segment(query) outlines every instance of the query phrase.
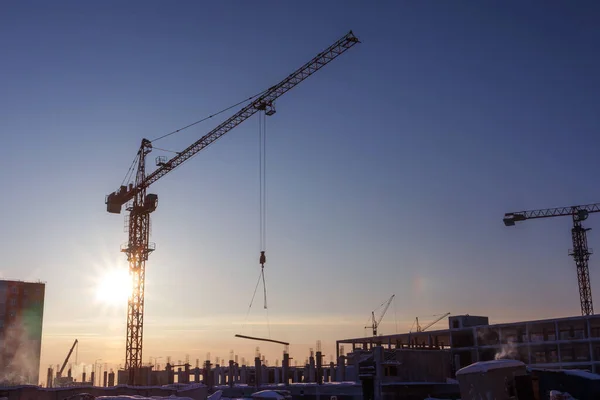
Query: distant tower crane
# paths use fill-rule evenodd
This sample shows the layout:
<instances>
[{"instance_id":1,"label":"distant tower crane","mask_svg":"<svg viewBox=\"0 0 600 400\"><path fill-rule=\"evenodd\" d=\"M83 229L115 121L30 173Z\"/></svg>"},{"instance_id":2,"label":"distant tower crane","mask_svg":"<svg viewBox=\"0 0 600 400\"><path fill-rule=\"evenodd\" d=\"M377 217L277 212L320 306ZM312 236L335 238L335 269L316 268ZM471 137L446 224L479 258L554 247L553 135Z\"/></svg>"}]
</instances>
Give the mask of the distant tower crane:
<instances>
[{"instance_id":1,"label":"distant tower crane","mask_svg":"<svg viewBox=\"0 0 600 400\"><path fill-rule=\"evenodd\" d=\"M571 216L573 221L572 236L573 248L569 251L569 255L573 257L576 265L582 315L593 315L593 309L588 262L592 251L588 248L587 239L587 231L592 228L583 228L582 222L587 219L590 213L600 212L600 203L593 204L565 207L535 210L506 213L503 219L505 226L514 226L516 222L535 219L564 216Z\"/></svg>"},{"instance_id":2,"label":"distant tower crane","mask_svg":"<svg viewBox=\"0 0 600 400\"><path fill-rule=\"evenodd\" d=\"M371 319L372 321L370 326L366 326L365 329L370 328L372 329L373 335L373 336L377 336L377 332L378 328L379 325L386 313L391 303L395 296L395 294L393 294L385 303L381 304L378 308L380 308L384 305L384 308L381 314L377 320L375 318L375 311L377 310L373 310L371 314Z\"/></svg>"},{"instance_id":3,"label":"distant tower crane","mask_svg":"<svg viewBox=\"0 0 600 400\"><path fill-rule=\"evenodd\" d=\"M145 264L150 253L155 249L155 245L149 242L150 224L150 214L157 208L158 195L145 193L149 186L249 118L260 111L269 116L275 114L274 101L359 42L358 38L351 31L280 82L261 93L257 98L191 145L168 160L161 157L156 160L158 168L146 176L145 158L153 150L152 141L143 138L137 156L137 165L135 183L120 186L119 190L108 195L105 200L108 213L120 213L122 206L127 204L126 209L129 213L128 230L128 242L120 248L127 256L132 283L132 292L128 300L125 368L128 372L128 384L134 384L135 370L142 366L142 354L145 276ZM264 265L264 258L262 253L259 261Z\"/></svg>"},{"instance_id":4,"label":"distant tower crane","mask_svg":"<svg viewBox=\"0 0 600 400\"><path fill-rule=\"evenodd\" d=\"M417 316L415 320L416 324L416 328L417 332L422 332L426 330L452 313L449 312L442 315L423 327L420 326L418 319L418 317Z\"/></svg>"}]
</instances>

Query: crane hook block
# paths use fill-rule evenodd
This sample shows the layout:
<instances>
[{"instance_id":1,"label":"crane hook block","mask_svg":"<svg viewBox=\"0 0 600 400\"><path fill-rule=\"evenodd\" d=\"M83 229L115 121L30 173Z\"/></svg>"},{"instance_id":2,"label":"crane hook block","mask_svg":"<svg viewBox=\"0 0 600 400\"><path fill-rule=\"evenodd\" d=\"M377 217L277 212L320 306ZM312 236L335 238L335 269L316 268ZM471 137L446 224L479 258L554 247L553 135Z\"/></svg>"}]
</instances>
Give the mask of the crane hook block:
<instances>
[{"instance_id":1,"label":"crane hook block","mask_svg":"<svg viewBox=\"0 0 600 400\"><path fill-rule=\"evenodd\" d=\"M259 263L264 266L264 265L266 262L266 260L265 251L261 251L261 253Z\"/></svg>"}]
</instances>

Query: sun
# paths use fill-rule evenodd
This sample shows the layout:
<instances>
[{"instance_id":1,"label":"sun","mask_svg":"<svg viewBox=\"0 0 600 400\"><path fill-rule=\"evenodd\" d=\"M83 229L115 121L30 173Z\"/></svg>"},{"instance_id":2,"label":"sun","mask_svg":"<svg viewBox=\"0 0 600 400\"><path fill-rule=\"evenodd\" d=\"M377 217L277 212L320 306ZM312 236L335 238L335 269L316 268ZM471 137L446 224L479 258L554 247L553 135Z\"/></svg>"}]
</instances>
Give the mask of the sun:
<instances>
[{"instance_id":1,"label":"sun","mask_svg":"<svg viewBox=\"0 0 600 400\"><path fill-rule=\"evenodd\" d=\"M128 299L131 289L131 279L127 269L121 268L114 268L102 272L102 276L99 276L96 282L95 297L97 302L110 306L124 306Z\"/></svg>"}]
</instances>

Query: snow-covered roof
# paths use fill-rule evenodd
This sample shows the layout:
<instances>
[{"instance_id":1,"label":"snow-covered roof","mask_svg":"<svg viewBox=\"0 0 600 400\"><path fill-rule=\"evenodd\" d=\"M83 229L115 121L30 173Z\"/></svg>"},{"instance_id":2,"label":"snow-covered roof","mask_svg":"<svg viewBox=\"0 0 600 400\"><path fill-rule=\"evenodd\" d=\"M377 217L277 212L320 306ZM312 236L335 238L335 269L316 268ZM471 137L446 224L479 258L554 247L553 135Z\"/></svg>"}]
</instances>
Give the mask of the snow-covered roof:
<instances>
[{"instance_id":1,"label":"snow-covered roof","mask_svg":"<svg viewBox=\"0 0 600 400\"><path fill-rule=\"evenodd\" d=\"M504 368L525 367L525 364L522 362L517 360L503 359L495 360L479 362L474 363L457 371L456 376L460 375L476 373L484 373L491 370Z\"/></svg>"},{"instance_id":2,"label":"snow-covered roof","mask_svg":"<svg viewBox=\"0 0 600 400\"><path fill-rule=\"evenodd\" d=\"M568 375L576 376L592 380L600 380L600 375L592 373L587 371L581 370L576 370L574 369L572 370L567 369L560 371Z\"/></svg>"},{"instance_id":3,"label":"snow-covered roof","mask_svg":"<svg viewBox=\"0 0 600 400\"><path fill-rule=\"evenodd\" d=\"M280 400L285 398L289 393L290 392L278 390L264 390L262 391L256 392L251 395L252 398L257 398L266 399L264 398Z\"/></svg>"},{"instance_id":4,"label":"snow-covered roof","mask_svg":"<svg viewBox=\"0 0 600 400\"><path fill-rule=\"evenodd\" d=\"M157 396L149 397L145 397L134 395L135 396L121 395L116 395L114 396L100 396L95 398L98 400L172 400L174 397L163 397ZM177 397L177 400L194 400L188 397Z\"/></svg>"}]
</instances>

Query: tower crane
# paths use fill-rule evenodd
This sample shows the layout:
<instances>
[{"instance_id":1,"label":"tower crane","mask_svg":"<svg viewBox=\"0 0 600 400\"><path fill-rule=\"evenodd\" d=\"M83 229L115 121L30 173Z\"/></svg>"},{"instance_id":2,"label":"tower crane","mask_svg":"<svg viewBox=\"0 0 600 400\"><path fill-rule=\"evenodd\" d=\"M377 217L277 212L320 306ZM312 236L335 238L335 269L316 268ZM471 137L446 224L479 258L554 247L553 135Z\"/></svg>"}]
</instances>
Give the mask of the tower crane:
<instances>
[{"instance_id":1,"label":"tower crane","mask_svg":"<svg viewBox=\"0 0 600 400\"><path fill-rule=\"evenodd\" d=\"M146 262L150 253L155 250L155 244L149 242L150 214L156 210L158 203L158 195L147 193L148 187L256 113L262 112L269 117L275 113L274 101L358 43L358 38L350 31L334 43L280 82L264 91L259 96L198 140L168 160L157 157L157 168L146 176L146 157L153 149L152 141L143 138L136 157L137 165L134 183L123 185L116 191L106 196L105 202L108 213L120 213L124 204L129 214L128 229L128 242L121 246L121 251L126 254L132 279L132 292L128 300L125 368L128 372L128 384L135 384L135 370L142 366L142 353ZM264 253L259 261L264 264Z\"/></svg>"},{"instance_id":2,"label":"tower crane","mask_svg":"<svg viewBox=\"0 0 600 400\"><path fill-rule=\"evenodd\" d=\"M373 335L373 336L377 336L377 330L379 325L386 313L391 303L395 296L395 294L393 294L385 303L381 304L378 308L380 308L384 305L384 308L381 314L377 320L375 318L375 311L377 310L373 310L371 314L371 321L372 321L370 326L366 326L365 329L370 328L372 329Z\"/></svg>"},{"instance_id":3,"label":"tower crane","mask_svg":"<svg viewBox=\"0 0 600 400\"><path fill-rule=\"evenodd\" d=\"M416 328L417 332L422 332L426 330L452 313L448 312L437 318L433 321L426 325L427 326L421 327L419 324L418 318L417 316L415 320L416 322Z\"/></svg>"},{"instance_id":4,"label":"tower crane","mask_svg":"<svg viewBox=\"0 0 600 400\"><path fill-rule=\"evenodd\" d=\"M503 219L505 226L514 226L516 222L526 221L526 220L565 216L572 216L573 228L571 229L573 248L569 250L569 255L573 257L576 265L582 315L593 315L593 307L588 264L589 258L592 252L588 247L587 240L587 231L591 229L582 227L582 222L587 219L590 213L600 212L600 203L574 206L534 210L506 213Z\"/></svg>"}]
</instances>

